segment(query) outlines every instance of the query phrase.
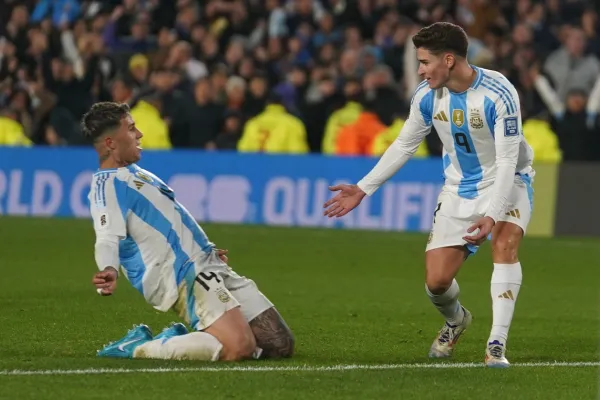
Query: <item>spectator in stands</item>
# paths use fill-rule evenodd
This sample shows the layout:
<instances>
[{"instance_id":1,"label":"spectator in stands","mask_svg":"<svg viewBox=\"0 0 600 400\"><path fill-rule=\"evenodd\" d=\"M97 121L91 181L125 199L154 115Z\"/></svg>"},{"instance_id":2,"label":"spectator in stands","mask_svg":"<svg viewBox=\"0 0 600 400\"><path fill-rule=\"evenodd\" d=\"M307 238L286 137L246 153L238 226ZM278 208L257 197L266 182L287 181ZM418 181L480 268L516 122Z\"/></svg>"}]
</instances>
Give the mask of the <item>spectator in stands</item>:
<instances>
[{"instance_id":1,"label":"spectator in stands","mask_svg":"<svg viewBox=\"0 0 600 400\"><path fill-rule=\"evenodd\" d=\"M600 63L594 54L585 54L587 44L587 40L584 32L579 28L570 28L564 45L549 56L544 65L544 71L548 74L556 88L557 94L562 101L565 101L568 93L575 89L589 93L600 73Z\"/></svg>"},{"instance_id":2,"label":"spectator in stands","mask_svg":"<svg viewBox=\"0 0 600 400\"><path fill-rule=\"evenodd\" d=\"M221 131L214 139L207 143L206 148L208 150L228 150L232 151L237 149L237 146L242 134L242 125L245 117L239 112L231 111L224 114L224 123Z\"/></svg>"},{"instance_id":3,"label":"spectator in stands","mask_svg":"<svg viewBox=\"0 0 600 400\"><path fill-rule=\"evenodd\" d=\"M285 108L283 104L283 100L280 95L276 93L272 93L268 99L266 108L261 114L247 121L243 131L243 135L238 143L238 151L245 152L286 153L291 154L308 153L308 148L305 127L301 120L289 113Z\"/></svg>"},{"instance_id":4,"label":"spectator in stands","mask_svg":"<svg viewBox=\"0 0 600 400\"><path fill-rule=\"evenodd\" d=\"M369 155L373 156L380 157L395 140L400 134L405 122L405 120L400 113L395 113L393 116L394 121L392 125L376 135L373 140L370 149ZM418 148L414 156L418 158L426 157L430 155L427 147L427 143L423 141Z\"/></svg>"},{"instance_id":5,"label":"spectator in stands","mask_svg":"<svg viewBox=\"0 0 600 400\"><path fill-rule=\"evenodd\" d=\"M469 61L504 72L520 93L524 116L530 116L539 128L542 115L550 114L549 129L555 140L567 118L577 114L578 125L585 115L585 129L596 133L600 103L600 49L598 7L579 0L565 2L549 0L543 2L521 1L461 0L453 1L381 0L375 1L301 0L231 1L227 0L177 1L113 0L109 2L66 0L24 0L0 2L0 111L15 117L25 136L37 144L68 145L89 145L80 136L78 117L92 102L111 99L127 102L133 107L148 95L160 97L159 113L151 113L165 122L172 147L204 148L223 132L223 112L242 116L242 124L264 112L267 92L279 92L288 111L300 119L307 134L306 140L311 152L333 153L340 129L357 118L362 109L346 91L361 92L373 99L375 112L389 133L402 122L397 115L405 115L419 80L414 46L409 38L422 26L442 19L461 23L470 36ZM573 135L559 140L567 158L595 158L600 152L597 145L585 140L588 155L573 152ZM536 65L560 101L549 103L547 92L530 71ZM429 156L441 156L440 144L433 131L426 139ZM229 140L212 148L231 148L234 136L223 136ZM209 123L203 119L208 109L216 111ZM550 136L542 134L545 143L554 143ZM565 110L558 119L557 105ZM584 112L577 111L585 99ZM381 149L387 144L381 135Z\"/></svg>"},{"instance_id":6,"label":"spectator in stands","mask_svg":"<svg viewBox=\"0 0 600 400\"><path fill-rule=\"evenodd\" d=\"M167 123L161 117L162 101L160 93L157 92L148 94L141 98L131 110L131 115L136 124L136 127L142 132L143 136L141 140L142 147L147 150L158 149L169 149L172 147L169 135L169 131Z\"/></svg>"},{"instance_id":7,"label":"spectator in stands","mask_svg":"<svg viewBox=\"0 0 600 400\"><path fill-rule=\"evenodd\" d=\"M340 130L336 141L335 154L347 156L351 155L358 156L367 156L373 154L372 147L374 138L388 128L381 120L377 113L375 101L364 95L361 103L362 109L356 121L345 126Z\"/></svg>"},{"instance_id":8,"label":"spectator in stands","mask_svg":"<svg viewBox=\"0 0 600 400\"><path fill-rule=\"evenodd\" d=\"M197 148L205 148L209 142L213 141L221 130L222 120L226 109L221 105L215 103L212 98L211 91L211 82L206 78L202 78L197 81L195 85L195 103L192 107L190 114L189 135L186 143L182 143L179 145Z\"/></svg>"}]
</instances>

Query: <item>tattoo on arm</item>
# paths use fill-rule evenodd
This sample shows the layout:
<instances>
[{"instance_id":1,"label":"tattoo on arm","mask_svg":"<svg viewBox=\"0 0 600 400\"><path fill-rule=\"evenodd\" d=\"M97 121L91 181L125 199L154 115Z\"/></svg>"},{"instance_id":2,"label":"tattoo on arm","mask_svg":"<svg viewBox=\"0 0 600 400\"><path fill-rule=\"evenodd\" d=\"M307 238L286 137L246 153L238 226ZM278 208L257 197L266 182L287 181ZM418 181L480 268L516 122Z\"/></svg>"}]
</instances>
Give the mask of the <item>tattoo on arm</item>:
<instances>
[{"instance_id":1,"label":"tattoo on arm","mask_svg":"<svg viewBox=\"0 0 600 400\"><path fill-rule=\"evenodd\" d=\"M261 358L283 358L292 357L294 350L294 338L292 333L281 316L275 308L270 308L252 320L249 324L255 336L257 345L263 350Z\"/></svg>"}]
</instances>

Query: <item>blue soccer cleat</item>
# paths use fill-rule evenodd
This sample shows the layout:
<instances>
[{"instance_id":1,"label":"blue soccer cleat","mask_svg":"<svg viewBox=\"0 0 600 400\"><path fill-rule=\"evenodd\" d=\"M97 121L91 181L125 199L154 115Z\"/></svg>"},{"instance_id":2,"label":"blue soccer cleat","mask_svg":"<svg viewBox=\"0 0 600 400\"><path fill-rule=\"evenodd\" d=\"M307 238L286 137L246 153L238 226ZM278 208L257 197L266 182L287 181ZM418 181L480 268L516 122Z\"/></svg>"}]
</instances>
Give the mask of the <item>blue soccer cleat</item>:
<instances>
[{"instance_id":1,"label":"blue soccer cleat","mask_svg":"<svg viewBox=\"0 0 600 400\"><path fill-rule=\"evenodd\" d=\"M155 336L153 340L157 340L162 339L162 343L164 343L168 340L174 337L187 334L188 331L185 325L181 323L173 323L167 327L159 334Z\"/></svg>"},{"instance_id":2,"label":"blue soccer cleat","mask_svg":"<svg viewBox=\"0 0 600 400\"><path fill-rule=\"evenodd\" d=\"M97 356L100 357L133 358L135 349L139 346L147 342L152 340L152 333L150 329L147 325L141 324L136 326L136 325L121 339L115 342L111 342L102 349L97 352Z\"/></svg>"}]
</instances>

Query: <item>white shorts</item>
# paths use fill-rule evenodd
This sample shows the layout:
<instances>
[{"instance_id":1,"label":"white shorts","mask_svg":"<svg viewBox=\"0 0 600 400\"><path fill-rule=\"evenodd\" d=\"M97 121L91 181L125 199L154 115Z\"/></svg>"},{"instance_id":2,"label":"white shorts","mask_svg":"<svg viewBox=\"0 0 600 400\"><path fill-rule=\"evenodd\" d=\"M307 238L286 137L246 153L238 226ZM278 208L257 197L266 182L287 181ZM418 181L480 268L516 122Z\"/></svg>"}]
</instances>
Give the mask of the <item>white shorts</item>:
<instances>
[{"instance_id":1,"label":"white shorts","mask_svg":"<svg viewBox=\"0 0 600 400\"><path fill-rule=\"evenodd\" d=\"M488 208L491 198L493 187L490 186L480 191L479 196L474 199L463 198L445 186L438 198L437 207L434 213L433 226L427 244L426 251L438 248L462 245L466 246L472 255L478 250L478 246L471 245L464 241L463 237L471 234L466 231L476 220L484 215ZM533 199L532 178L528 175L516 174L515 183L509 198L506 212L498 221L511 222L522 228L524 233L530 220L533 207Z\"/></svg>"},{"instance_id":2,"label":"white shorts","mask_svg":"<svg viewBox=\"0 0 600 400\"><path fill-rule=\"evenodd\" d=\"M200 331L206 329L226 312L238 306L248 323L273 305L258 289L257 285L252 280L237 274L214 253L194 262L194 268L190 268L185 278L179 286L179 295L178 299L172 308L184 321L194 329Z\"/></svg>"}]
</instances>

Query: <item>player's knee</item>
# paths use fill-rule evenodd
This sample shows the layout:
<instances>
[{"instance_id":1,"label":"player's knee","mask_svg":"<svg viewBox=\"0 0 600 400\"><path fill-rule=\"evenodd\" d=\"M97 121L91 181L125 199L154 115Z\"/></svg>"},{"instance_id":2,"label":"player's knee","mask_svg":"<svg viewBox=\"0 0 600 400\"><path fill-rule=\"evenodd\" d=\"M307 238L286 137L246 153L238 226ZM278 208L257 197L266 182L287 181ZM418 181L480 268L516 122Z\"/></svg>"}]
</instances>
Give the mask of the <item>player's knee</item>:
<instances>
[{"instance_id":1,"label":"player's knee","mask_svg":"<svg viewBox=\"0 0 600 400\"><path fill-rule=\"evenodd\" d=\"M508 235L504 235L493 239L492 244L492 250L494 262L505 263L512 263L517 262L518 258L518 254L519 240Z\"/></svg>"},{"instance_id":2,"label":"player's knee","mask_svg":"<svg viewBox=\"0 0 600 400\"><path fill-rule=\"evenodd\" d=\"M244 335L237 340L230 343L223 347L221 354L220 360L225 361L239 361L248 359L252 358L252 357L256 350L256 342L253 335Z\"/></svg>"},{"instance_id":3,"label":"player's knee","mask_svg":"<svg viewBox=\"0 0 600 400\"><path fill-rule=\"evenodd\" d=\"M439 295L445 293L452 284L453 278L449 276L441 275L437 275L429 274L426 278L426 285L429 292L435 295Z\"/></svg>"},{"instance_id":4,"label":"player's knee","mask_svg":"<svg viewBox=\"0 0 600 400\"><path fill-rule=\"evenodd\" d=\"M295 339L292 333L288 330L287 332L283 332L271 343L262 350L267 352L268 358L272 359L289 358L293 356L295 348Z\"/></svg>"}]
</instances>

